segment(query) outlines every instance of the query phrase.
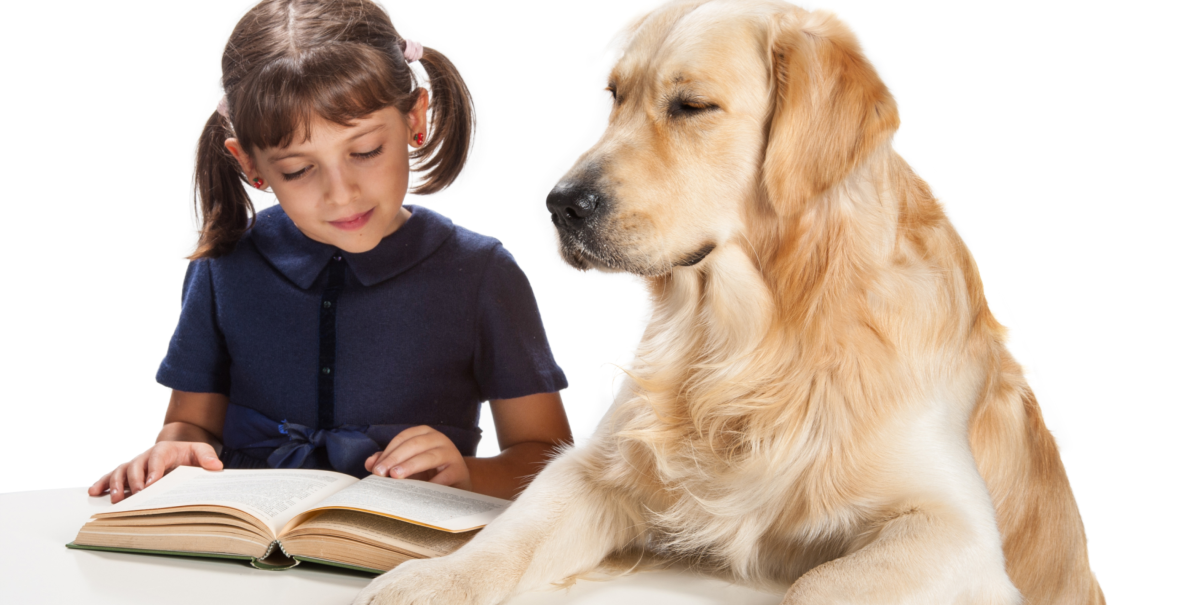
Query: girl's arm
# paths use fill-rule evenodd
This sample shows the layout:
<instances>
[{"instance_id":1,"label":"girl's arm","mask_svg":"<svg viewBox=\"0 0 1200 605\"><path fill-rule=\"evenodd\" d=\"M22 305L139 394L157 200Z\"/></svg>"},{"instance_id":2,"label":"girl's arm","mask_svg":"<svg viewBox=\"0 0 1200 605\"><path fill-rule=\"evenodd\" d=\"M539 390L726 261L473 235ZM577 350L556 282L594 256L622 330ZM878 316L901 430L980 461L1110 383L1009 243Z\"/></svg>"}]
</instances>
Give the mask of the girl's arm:
<instances>
[{"instance_id":1,"label":"girl's arm","mask_svg":"<svg viewBox=\"0 0 1200 605\"><path fill-rule=\"evenodd\" d=\"M227 395L213 393L195 393L173 390L164 421L164 426L155 442L172 441L201 442L207 443L219 452L223 430L224 420L229 400Z\"/></svg>"},{"instance_id":2,"label":"girl's arm","mask_svg":"<svg viewBox=\"0 0 1200 605\"><path fill-rule=\"evenodd\" d=\"M214 393L193 393L173 390L162 428L154 446L131 461L120 465L89 488L89 496L99 496L108 490L112 503L121 502L127 485L134 494L180 465L197 466L211 470L218 470L223 466L216 455L220 447L224 418L228 404L228 396Z\"/></svg>"},{"instance_id":3,"label":"girl's arm","mask_svg":"<svg viewBox=\"0 0 1200 605\"><path fill-rule=\"evenodd\" d=\"M376 475L425 480L506 499L514 499L532 478L553 455L558 446L572 445L572 437L559 394L554 392L490 401L501 453L491 458L463 457L447 436L427 426L410 428L397 435L384 451L374 454L366 460L366 468Z\"/></svg>"},{"instance_id":4,"label":"girl's arm","mask_svg":"<svg viewBox=\"0 0 1200 605\"><path fill-rule=\"evenodd\" d=\"M468 457L464 459L469 470L473 491L484 494L507 499L514 499L550 459L558 447L572 445L573 439L559 392L538 394L512 399L502 399L490 401L501 454L490 458Z\"/></svg>"}]
</instances>

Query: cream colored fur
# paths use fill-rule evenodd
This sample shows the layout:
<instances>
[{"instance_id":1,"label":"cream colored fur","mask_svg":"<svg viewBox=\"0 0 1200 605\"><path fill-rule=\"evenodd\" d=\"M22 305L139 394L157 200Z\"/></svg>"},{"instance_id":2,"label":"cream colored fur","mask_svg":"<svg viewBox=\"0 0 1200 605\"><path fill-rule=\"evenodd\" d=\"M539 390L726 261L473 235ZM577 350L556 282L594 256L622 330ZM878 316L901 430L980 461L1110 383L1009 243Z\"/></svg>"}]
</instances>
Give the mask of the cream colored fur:
<instances>
[{"instance_id":1,"label":"cream colored fur","mask_svg":"<svg viewBox=\"0 0 1200 605\"><path fill-rule=\"evenodd\" d=\"M889 145L899 122L894 102L847 29L826 13L810 13L780 2L672 2L636 23L612 76L617 96L608 131L566 179L596 178L606 193L607 213L585 239L563 238L563 258L576 265L645 275L656 306L625 386L592 439L549 464L510 509L462 550L442 559L408 562L375 580L359 597L358 604L498 603L515 594L593 569L614 551L636 549L702 559L745 581L780 588L787 604L874 603L1068 604L1104 602L1089 568L1083 528L1059 457L1032 395L1003 344L1003 328L990 316L973 260L925 185ZM677 94L719 107L687 118L662 114ZM679 262L707 244L713 251L692 267Z\"/></svg>"}]
</instances>

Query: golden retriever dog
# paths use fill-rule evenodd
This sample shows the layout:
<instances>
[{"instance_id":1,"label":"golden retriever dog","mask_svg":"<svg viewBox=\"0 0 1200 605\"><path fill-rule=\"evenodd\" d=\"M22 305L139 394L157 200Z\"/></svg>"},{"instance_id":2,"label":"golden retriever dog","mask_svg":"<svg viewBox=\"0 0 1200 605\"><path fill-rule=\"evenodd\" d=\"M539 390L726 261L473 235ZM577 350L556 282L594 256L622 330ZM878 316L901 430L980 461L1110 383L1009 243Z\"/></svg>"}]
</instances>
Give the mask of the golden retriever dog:
<instances>
[{"instance_id":1,"label":"golden retriever dog","mask_svg":"<svg viewBox=\"0 0 1200 605\"><path fill-rule=\"evenodd\" d=\"M460 551L439 559L406 562L365 588L359 604L499 603L515 594L593 569L613 553L640 549L707 562L740 581L780 587L786 604L1093 604L1105 601L1088 563L1084 530L1059 454L1020 368L1004 346L1004 330L989 311L975 263L928 187L890 146L899 121L896 103L848 29L831 15L773 1L683 0L667 4L634 24L609 81L614 103L608 129L547 198L568 264L645 276L655 308L625 385L592 439L552 461L507 511Z\"/></svg>"}]
</instances>

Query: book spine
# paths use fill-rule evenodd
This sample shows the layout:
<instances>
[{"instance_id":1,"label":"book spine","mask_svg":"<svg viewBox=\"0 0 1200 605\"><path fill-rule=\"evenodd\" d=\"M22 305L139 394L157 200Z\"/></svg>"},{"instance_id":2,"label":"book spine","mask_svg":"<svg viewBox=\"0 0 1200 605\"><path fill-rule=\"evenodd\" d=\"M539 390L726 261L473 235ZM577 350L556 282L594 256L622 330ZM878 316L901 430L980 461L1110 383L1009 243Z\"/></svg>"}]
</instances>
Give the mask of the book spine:
<instances>
[{"instance_id":1,"label":"book spine","mask_svg":"<svg viewBox=\"0 0 1200 605\"><path fill-rule=\"evenodd\" d=\"M271 571L280 571L292 568L299 564L299 560L292 558L283 548L282 544L278 540L274 540L268 547L267 551L262 557L256 558L251 561L251 565L256 568ZM274 551L278 548L279 552L277 556Z\"/></svg>"},{"instance_id":2,"label":"book spine","mask_svg":"<svg viewBox=\"0 0 1200 605\"><path fill-rule=\"evenodd\" d=\"M266 551L257 559L261 560L265 560L273 553L276 548L279 548L282 553L283 551L282 546L278 540L274 540L268 545ZM283 553L286 555L286 552Z\"/></svg>"}]
</instances>

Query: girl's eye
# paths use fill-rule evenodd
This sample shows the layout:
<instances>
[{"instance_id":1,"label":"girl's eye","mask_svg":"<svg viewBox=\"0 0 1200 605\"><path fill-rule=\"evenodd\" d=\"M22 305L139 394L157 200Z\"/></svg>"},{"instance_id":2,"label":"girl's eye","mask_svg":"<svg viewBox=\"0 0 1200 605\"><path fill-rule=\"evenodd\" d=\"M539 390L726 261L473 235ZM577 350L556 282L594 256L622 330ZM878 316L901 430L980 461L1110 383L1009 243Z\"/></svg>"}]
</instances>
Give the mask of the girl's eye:
<instances>
[{"instance_id":1,"label":"girl's eye","mask_svg":"<svg viewBox=\"0 0 1200 605\"><path fill-rule=\"evenodd\" d=\"M379 156L383 151L383 145L381 145L373 150L363 153L351 153L352 157L359 159L370 159ZM287 181L292 181L302 177L309 171L311 167L306 167L301 170L289 173L283 173L282 176Z\"/></svg>"},{"instance_id":2,"label":"girl's eye","mask_svg":"<svg viewBox=\"0 0 1200 605\"><path fill-rule=\"evenodd\" d=\"M297 179L301 177L308 172L309 168L310 167L306 167L298 171L290 173L282 173L283 178L287 181L291 181Z\"/></svg>"},{"instance_id":3,"label":"girl's eye","mask_svg":"<svg viewBox=\"0 0 1200 605\"><path fill-rule=\"evenodd\" d=\"M368 159L373 158L378 156L382 153L383 149L383 145L381 145L373 150L368 152L362 153L356 153L352 154L354 157L362 159Z\"/></svg>"}]
</instances>

